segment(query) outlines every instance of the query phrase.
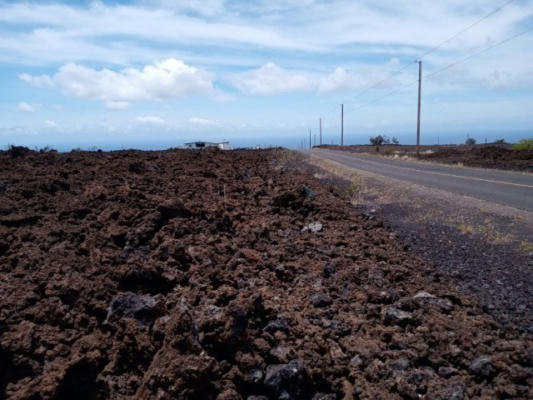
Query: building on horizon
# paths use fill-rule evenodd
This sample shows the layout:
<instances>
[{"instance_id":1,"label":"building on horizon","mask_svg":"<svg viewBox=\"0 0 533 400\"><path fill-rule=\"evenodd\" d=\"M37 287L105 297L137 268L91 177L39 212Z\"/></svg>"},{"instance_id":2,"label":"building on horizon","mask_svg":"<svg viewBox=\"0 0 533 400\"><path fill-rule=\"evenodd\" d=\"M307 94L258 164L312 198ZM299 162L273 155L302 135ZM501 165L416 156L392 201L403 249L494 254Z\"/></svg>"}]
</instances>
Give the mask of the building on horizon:
<instances>
[{"instance_id":1,"label":"building on horizon","mask_svg":"<svg viewBox=\"0 0 533 400\"><path fill-rule=\"evenodd\" d=\"M194 142L184 143L185 148L190 149L202 149L212 147L216 147L220 149L221 150L231 150L230 142L228 141L214 142L198 141Z\"/></svg>"}]
</instances>

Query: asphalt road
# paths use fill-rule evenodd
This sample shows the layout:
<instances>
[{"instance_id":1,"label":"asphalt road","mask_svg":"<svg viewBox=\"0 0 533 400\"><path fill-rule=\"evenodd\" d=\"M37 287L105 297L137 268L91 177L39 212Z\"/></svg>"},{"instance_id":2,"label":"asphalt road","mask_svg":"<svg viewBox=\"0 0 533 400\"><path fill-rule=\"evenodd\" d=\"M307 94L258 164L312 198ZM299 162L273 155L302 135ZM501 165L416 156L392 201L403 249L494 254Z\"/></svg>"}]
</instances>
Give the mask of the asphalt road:
<instances>
[{"instance_id":1,"label":"asphalt road","mask_svg":"<svg viewBox=\"0 0 533 400\"><path fill-rule=\"evenodd\" d=\"M487 170L439 165L426 163L387 159L375 156L338 151L315 149L311 152L317 156L340 163L349 167L412 183L447 191L529 211L533 211L533 174L527 174L496 170Z\"/></svg>"}]
</instances>

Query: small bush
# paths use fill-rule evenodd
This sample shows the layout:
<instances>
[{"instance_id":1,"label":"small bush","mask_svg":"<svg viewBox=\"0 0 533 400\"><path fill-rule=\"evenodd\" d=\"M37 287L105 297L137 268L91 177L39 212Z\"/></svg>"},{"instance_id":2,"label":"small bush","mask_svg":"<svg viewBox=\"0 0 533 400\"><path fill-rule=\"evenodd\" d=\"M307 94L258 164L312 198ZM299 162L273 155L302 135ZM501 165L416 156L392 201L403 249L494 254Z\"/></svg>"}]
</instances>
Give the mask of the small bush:
<instances>
[{"instance_id":1,"label":"small bush","mask_svg":"<svg viewBox=\"0 0 533 400\"><path fill-rule=\"evenodd\" d=\"M32 151L29 148L24 146L20 146L10 145L7 151L8 154L13 158L23 157Z\"/></svg>"},{"instance_id":2,"label":"small bush","mask_svg":"<svg viewBox=\"0 0 533 400\"><path fill-rule=\"evenodd\" d=\"M49 146L45 146L45 147L40 149L39 152L39 153L43 154L44 153L57 153L57 150L54 149Z\"/></svg>"},{"instance_id":3,"label":"small bush","mask_svg":"<svg viewBox=\"0 0 533 400\"><path fill-rule=\"evenodd\" d=\"M513 144L512 148L513 150L522 151L533 151L533 138L529 139L523 139L521 140L517 143Z\"/></svg>"}]
</instances>

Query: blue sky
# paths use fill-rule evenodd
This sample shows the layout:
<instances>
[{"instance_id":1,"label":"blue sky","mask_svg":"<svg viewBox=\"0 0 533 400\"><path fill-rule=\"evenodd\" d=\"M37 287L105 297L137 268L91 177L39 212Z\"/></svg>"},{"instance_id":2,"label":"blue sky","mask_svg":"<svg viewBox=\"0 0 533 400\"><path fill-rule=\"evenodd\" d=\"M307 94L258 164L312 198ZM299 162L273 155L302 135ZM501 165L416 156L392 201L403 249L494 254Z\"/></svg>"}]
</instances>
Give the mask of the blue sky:
<instances>
[{"instance_id":1,"label":"blue sky","mask_svg":"<svg viewBox=\"0 0 533 400\"><path fill-rule=\"evenodd\" d=\"M383 134L399 137L402 143L413 143L416 127L416 85L417 67L413 60L506 2L489 0L425 2L410 0L387 1L373 0L261 0L257 1L205 0L177 1L163 0L113 1L0 1L0 145L11 143L62 148L75 147L164 147L198 139L214 140L229 139L237 145L270 144L298 146L310 131L317 134L319 117L323 118L324 142L340 140L340 104L345 103L345 133L348 143L366 143L370 135ZM481 141L505 138L510 141L533 136L533 31L444 72L423 79L422 143L463 142L467 134ZM515 0L486 20L422 58L426 75L533 26L533 1ZM365 107L360 107L398 88L402 90ZM405 65L409 65L400 73L374 87Z\"/></svg>"}]
</instances>

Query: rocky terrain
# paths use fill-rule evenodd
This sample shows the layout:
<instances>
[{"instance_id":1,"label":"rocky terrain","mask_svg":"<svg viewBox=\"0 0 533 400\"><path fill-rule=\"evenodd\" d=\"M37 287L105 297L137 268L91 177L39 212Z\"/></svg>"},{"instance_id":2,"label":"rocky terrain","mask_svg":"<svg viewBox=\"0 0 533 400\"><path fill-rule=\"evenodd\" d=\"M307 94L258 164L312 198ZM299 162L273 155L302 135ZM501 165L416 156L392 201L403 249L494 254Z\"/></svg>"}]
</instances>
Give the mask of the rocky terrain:
<instances>
[{"instance_id":1,"label":"rocky terrain","mask_svg":"<svg viewBox=\"0 0 533 400\"><path fill-rule=\"evenodd\" d=\"M232 152L171 150L162 152L74 152L66 154L13 151L0 153L0 398L13 399L342 399L529 399L533 397L533 342L530 336L500 326L472 299L459 294L447 279L407 251L377 217L356 210L331 188L295 166L290 152L281 150Z\"/></svg>"}]
</instances>

